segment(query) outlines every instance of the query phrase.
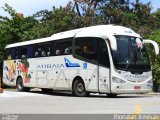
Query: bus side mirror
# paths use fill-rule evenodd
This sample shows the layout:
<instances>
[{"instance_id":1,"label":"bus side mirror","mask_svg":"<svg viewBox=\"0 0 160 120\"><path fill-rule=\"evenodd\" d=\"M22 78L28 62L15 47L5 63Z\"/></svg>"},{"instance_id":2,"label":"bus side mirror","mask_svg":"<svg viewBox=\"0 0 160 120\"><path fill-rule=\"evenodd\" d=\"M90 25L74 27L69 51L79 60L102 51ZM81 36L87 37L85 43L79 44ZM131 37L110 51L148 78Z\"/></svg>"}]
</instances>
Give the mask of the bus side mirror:
<instances>
[{"instance_id":1,"label":"bus side mirror","mask_svg":"<svg viewBox=\"0 0 160 120\"><path fill-rule=\"evenodd\" d=\"M152 44L154 47L154 48L156 55L159 55L159 47L157 43L155 41L146 39L144 40L143 41L144 45L146 43Z\"/></svg>"}]
</instances>

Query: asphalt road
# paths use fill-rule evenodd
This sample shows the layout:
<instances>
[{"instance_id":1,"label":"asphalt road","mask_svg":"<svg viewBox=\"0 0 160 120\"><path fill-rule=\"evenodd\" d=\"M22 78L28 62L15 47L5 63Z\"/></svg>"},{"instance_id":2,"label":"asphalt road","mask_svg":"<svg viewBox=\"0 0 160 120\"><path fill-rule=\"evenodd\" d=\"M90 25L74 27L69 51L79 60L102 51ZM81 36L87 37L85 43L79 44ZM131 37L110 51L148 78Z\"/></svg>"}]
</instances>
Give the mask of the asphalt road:
<instances>
[{"instance_id":1,"label":"asphalt road","mask_svg":"<svg viewBox=\"0 0 160 120\"><path fill-rule=\"evenodd\" d=\"M104 114L153 114L160 114L160 94L148 94L120 95L118 97L114 98L109 98L105 95L93 94L91 96L87 97L75 97L73 96L69 93L54 92L51 94L43 94L39 91L32 92L28 93L26 92L22 92L8 91L4 90L4 93L0 94L0 113L9 113L13 114L20 113L31 114L29 113L36 114L58 114L56 113L65 114L93 114L97 113Z\"/></svg>"}]
</instances>

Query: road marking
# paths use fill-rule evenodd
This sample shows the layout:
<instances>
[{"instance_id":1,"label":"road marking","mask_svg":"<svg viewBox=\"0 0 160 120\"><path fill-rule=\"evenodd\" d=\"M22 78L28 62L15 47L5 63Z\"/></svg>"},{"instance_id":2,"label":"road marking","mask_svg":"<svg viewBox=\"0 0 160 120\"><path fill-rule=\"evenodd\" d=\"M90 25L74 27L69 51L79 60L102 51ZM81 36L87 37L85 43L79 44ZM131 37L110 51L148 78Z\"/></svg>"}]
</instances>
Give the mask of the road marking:
<instances>
[{"instance_id":1,"label":"road marking","mask_svg":"<svg viewBox=\"0 0 160 120\"><path fill-rule=\"evenodd\" d=\"M143 104L137 104L134 106L134 110L132 114L131 112L131 116L129 118L128 116L126 120L132 120L130 119L134 120L137 120L138 116L143 113L142 112L143 107L149 107L153 106L158 105L158 103L148 102L147 102ZM132 117L132 115L133 115L133 116ZM133 119L134 118L136 119Z\"/></svg>"},{"instance_id":2,"label":"road marking","mask_svg":"<svg viewBox=\"0 0 160 120\"><path fill-rule=\"evenodd\" d=\"M132 120L130 119L134 120L137 120L139 114L140 115L142 112L142 107L144 107L140 104L136 104L134 108L134 110L132 114L131 112L131 116L127 117L127 119L125 120Z\"/></svg>"},{"instance_id":3,"label":"road marking","mask_svg":"<svg viewBox=\"0 0 160 120\"><path fill-rule=\"evenodd\" d=\"M131 114L138 114L142 113L142 108L143 106L139 104L137 104L134 109L134 112Z\"/></svg>"}]
</instances>

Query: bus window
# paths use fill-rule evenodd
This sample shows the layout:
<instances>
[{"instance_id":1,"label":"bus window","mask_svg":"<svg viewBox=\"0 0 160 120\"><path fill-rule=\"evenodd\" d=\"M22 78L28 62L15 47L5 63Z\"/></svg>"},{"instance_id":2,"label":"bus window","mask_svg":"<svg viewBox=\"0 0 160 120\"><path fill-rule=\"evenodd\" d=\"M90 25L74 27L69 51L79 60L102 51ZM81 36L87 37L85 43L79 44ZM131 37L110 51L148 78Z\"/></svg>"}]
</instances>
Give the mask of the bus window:
<instances>
[{"instance_id":1,"label":"bus window","mask_svg":"<svg viewBox=\"0 0 160 120\"><path fill-rule=\"evenodd\" d=\"M72 47L66 47L64 51L64 54L67 55L71 54L72 52Z\"/></svg>"},{"instance_id":2,"label":"bus window","mask_svg":"<svg viewBox=\"0 0 160 120\"><path fill-rule=\"evenodd\" d=\"M55 55L60 55L61 54L61 50L58 49L55 51Z\"/></svg>"},{"instance_id":3,"label":"bus window","mask_svg":"<svg viewBox=\"0 0 160 120\"><path fill-rule=\"evenodd\" d=\"M97 38L77 38L75 42L75 54L79 56L93 61L97 61Z\"/></svg>"},{"instance_id":4,"label":"bus window","mask_svg":"<svg viewBox=\"0 0 160 120\"><path fill-rule=\"evenodd\" d=\"M37 47L35 47L34 50L34 57L40 57L40 54Z\"/></svg>"},{"instance_id":5,"label":"bus window","mask_svg":"<svg viewBox=\"0 0 160 120\"><path fill-rule=\"evenodd\" d=\"M7 60L9 55L9 49L5 49L5 60Z\"/></svg>"},{"instance_id":6,"label":"bus window","mask_svg":"<svg viewBox=\"0 0 160 120\"><path fill-rule=\"evenodd\" d=\"M34 57L33 56L33 47L31 46L24 46L22 47L17 47L16 50L16 59L30 58Z\"/></svg>"},{"instance_id":7,"label":"bus window","mask_svg":"<svg viewBox=\"0 0 160 120\"><path fill-rule=\"evenodd\" d=\"M11 59L15 59L15 49L13 47L10 52L11 52Z\"/></svg>"},{"instance_id":8,"label":"bus window","mask_svg":"<svg viewBox=\"0 0 160 120\"><path fill-rule=\"evenodd\" d=\"M21 52L21 56L22 60L23 58L27 58L28 56L28 54L27 47L22 47Z\"/></svg>"},{"instance_id":9,"label":"bus window","mask_svg":"<svg viewBox=\"0 0 160 120\"><path fill-rule=\"evenodd\" d=\"M33 54L34 52L34 57L45 57L53 55L52 54L52 43L50 42L46 42L44 43L36 44L34 47L34 51Z\"/></svg>"},{"instance_id":10,"label":"bus window","mask_svg":"<svg viewBox=\"0 0 160 120\"><path fill-rule=\"evenodd\" d=\"M18 47L16 49L16 59L21 59L21 49L22 48Z\"/></svg>"},{"instance_id":11,"label":"bus window","mask_svg":"<svg viewBox=\"0 0 160 120\"><path fill-rule=\"evenodd\" d=\"M5 57L6 61L8 59L15 59L15 48L9 48L11 49L6 49L5 52Z\"/></svg>"},{"instance_id":12,"label":"bus window","mask_svg":"<svg viewBox=\"0 0 160 120\"><path fill-rule=\"evenodd\" d=\"M33 47L32 46L28 46L27 48L28 54L28 58L32 58L33 56Z\"/></svg>"},{"instance_id":13,"label":"bus window","mask_svg":"<svg viewBox=\"0 0 160 120\"><path fill-rule=\"evenodd\" d=\"M108 51L107 46L105 40L101 39L98 41L98 61L99 65L105 66L106 67L110 67L110 63Z\"/></svg>"},{"instance_id":14,"label":"bus window","mask_svg":"<svg viewBox=\"0 0 160 120\"><path fill-rule=\"evenodd\" d=\"M55 51L55 55L68 55L72 54L72 39L65 39L67 40L63 40L56 42L55 46L56 50Z\"/></svg>"}]
</instances>

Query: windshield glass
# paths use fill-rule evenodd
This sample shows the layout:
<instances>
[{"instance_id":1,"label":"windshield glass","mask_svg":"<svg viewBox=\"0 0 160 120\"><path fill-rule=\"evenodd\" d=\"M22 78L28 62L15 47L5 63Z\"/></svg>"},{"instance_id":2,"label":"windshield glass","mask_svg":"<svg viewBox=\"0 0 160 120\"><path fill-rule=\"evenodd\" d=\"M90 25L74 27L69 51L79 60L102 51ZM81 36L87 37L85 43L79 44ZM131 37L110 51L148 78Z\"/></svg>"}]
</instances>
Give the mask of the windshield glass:
<instances>
[{"instance_id":1,"label":"windshield glass","mask_svg":"<svg viewBox=\"0 0 160 120\"><path fill-rule=\"evenodd\" d=\"M148 55L148 54L144 45L143 44L141 39L139 38L128 36L116 35L115 38L116 38L117 46L117 50L112 50L113 61L116 69L118 69L128 71L150 71L150 61Z\"/></svg>"}]
</instances>

